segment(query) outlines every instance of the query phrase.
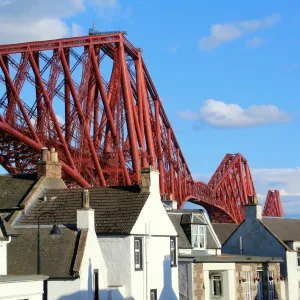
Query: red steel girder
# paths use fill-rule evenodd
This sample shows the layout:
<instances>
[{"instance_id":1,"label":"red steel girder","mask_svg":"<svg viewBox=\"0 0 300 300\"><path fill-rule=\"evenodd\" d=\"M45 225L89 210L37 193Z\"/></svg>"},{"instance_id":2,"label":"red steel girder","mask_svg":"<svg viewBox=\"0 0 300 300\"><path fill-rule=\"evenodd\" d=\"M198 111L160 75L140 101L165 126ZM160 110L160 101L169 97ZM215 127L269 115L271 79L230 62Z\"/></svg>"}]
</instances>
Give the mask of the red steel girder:
<instances>
[{"instance_id":1,"label":"red steel girder","mask_svg":"<svg viewBox=\"0 0 300 300\"><path fill-rule=\"evenodd\" d=\"M194 181L156 89L140 53L121 33L97 34L87 36L0 46L0 142L0 163L9 172L30 172L35 164L38 152L44 147L53 147L57 149L67 183L83 186L98 185L127 185L139 183L140 169L149 165L159 169L160 175L160 190L163 197L172 194L172 198L177 200L180 208L186 201L191 200L208 207L212 217L239 223L243 218L243 205L247 203L247 196L255 193L247 161L239 154L227 154L208 184Z\"/></svg>"}]
</instances>

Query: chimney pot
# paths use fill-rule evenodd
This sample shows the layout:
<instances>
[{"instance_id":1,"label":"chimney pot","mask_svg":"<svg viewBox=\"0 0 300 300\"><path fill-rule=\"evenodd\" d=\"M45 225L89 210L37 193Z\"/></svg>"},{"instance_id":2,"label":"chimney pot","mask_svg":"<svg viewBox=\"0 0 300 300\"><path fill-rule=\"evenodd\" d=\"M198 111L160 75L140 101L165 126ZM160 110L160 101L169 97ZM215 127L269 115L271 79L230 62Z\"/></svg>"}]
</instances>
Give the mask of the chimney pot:
<instances>
[{"instance_id":1,"label":"chimney pot","mask_svg":"<svg viewBox=\"0 0 300 300\"><path fill-rule=\"evenodd\" d=\"M41 149L41 160L45 162L46 160L47 162L48 154L48 148L44 147Z\"/></svg>"},{"instance_id":2,"label":"chimney pot","mask_svg":"<svg viewBox=\"0 0 300 300\"><path fill-rule=\"evenodd\" d=\"M37 168L38 178L44 177L61 178L62 167L61 166L59 162L58 164L58 154L55 150L55 148L51 148L49 152L47 148L42 148L41 150L42 154L41 161L37 164Z\"/></svg>"},{"instance_id":3,"label":"chimney pot","mask_svg":"<svg viewBox=\"0 0 300 300\"><path fill-rule=\"evenodd\" d=\"M55 162L55 148L51 148L50 151L50 160L53 162Z\"/></svg>"},{"instance_id":4,"label":"chimney pot","mask_svg":"<svg viewBox=\"0 0 300 300\"><path fill-rule=\"evenodd\" d=\"M89 199L89 190L85 189L84 191L83 189L82 200L82 208L84 209L88 209L90 208Z\"/></svg>"}]
</instances>

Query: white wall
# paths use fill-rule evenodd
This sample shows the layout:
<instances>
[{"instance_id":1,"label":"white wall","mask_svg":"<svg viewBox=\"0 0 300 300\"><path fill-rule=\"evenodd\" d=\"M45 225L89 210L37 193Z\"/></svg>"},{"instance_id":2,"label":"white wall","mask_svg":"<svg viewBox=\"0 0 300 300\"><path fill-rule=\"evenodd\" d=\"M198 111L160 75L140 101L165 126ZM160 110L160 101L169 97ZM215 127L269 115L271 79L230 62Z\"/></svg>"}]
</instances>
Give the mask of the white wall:
<instances>
[{"instance_id":1,"label":"white wall","mask_svg":"<svg viewBox=\"0 0 300 300\"><path fill-rule=\"evenodd\" d=\"M118 290L125 297L131 296L131 267L130 269L131 261L131 241L130 236L98 236L98 240L104 259L106 263L108 273L108 286L119 286L124 288Z\"/></svg>"},{"instance_id":2,"label":"white wall","mask_svg":"<svg viewBox=\"0 0 300 300\"><path fill-rule=\"evenodd\" d=\"M48 280L47 284L48 286L48 300L57 300L70 299L79 300L81 295L80 294L80 284L79 279L74 279L76 280Z\"/></svg>"},{"instance_id":3,"label":"white wall","mask_svg":"<svg viewBox=\"0 0 300 300\"><path fill-rule=\"evenodd\" d=\"M132 284L132 295L136 299L147 299L150 293L150 289L157 289L157 297L161 300L167 300L178 299L179 295L178 284L178 266L170 268L170 236L177 236L177 232L174 227L161 200L159 189L159 171L151 171L151 181L150 194L140 214L140 215L131 232L131 235L143 235L151 233L151 238L144 236L144 258L146 251L149 262L148 271L145 263L143 271L134 271L134 237L132 236L130 244L131 250L131 256ZM146 276L148 279L148 284L146 284ZM148 251L146 248L148 242Z\"/></svg>"},{"instance_id":4,"label":"white wall","mask_svg":"<svg viewBox=\"0 0 300 300\"><path fill-rule=\"evenodd\" d=\"M7 242L1 241L0 242L0 275L7 275ZM1 234L1 230L0 232Z\"/></svg>"},{"instance_id":5,"label":"white wall","mask_svg":"<svg viewBox=\"0 0 300 300\"><path fill-rule=\"evenodd\" d=\"M103 255L94 229L94 210L82 210L77 212L77 226L83 230L87 230L87 236L79 273L79 279L61 280L52 280L48 282L48 300L76 300L83 299L81 300L93 299L94 291L94 270L98 270L98 274L99 280L98 284L100 292L99 294L101 299L106 300L108 296L107 283L107 270Z\"/></svg>"},{"instance_id":6,"label":"white wall","mask_svg":"<svg viewBox=\"0 0 300 300\"><path fill-rule=\"evenodd\" d=\"M299 298L299 272L297 266L297 253L295 252L288 252L287 250L286 254L287 274L287 280L285 288L286 288L286 299L289 300L298 300Z\"/></svg>"},{"instance_id":7,"label":"white wall","mask_svg":"<svg viewBox=\"0 0 300 300\"><path fill-rule=\"evenodd\" d=\"M134 237L131 235L131 269L132 275L131 279L132 283L132 292L131 296L135 299L146 299L150 294L150 289L157 289L157 297L161 300L167 300L178 299L179 295L178 286L178 267L171 267L170 262L170 237L143 237L144 253L144 262L142 271L135 271L134 264ZM148 244L148 251L147 248L147 242Z\"/></svg>"},{"instance_id":8,"label":"white wall","mask_svg":"<svg viewBox=\"0 0 300 300\"><path fill-rule=\"evenodd\" d=\"M177 233L162 203L159 191L159 173L156 171L151 171L151 186L150 190L151 192L141 212L137 221L132 229L131 234L136 235L145 234L145 224L151 223L150 230L152 235L156 235L177 236Z\"/></svg>"},{"instance_id":9,"label":"white wall","mask_svg":"<svg viewBox=\"0 0 300 300\"><path fill-rule=\"evenodd\" d=\"M22 299L35 300L42 300L43 296L43 280L39 280L35 281L24 281L4 282L0 282L0 299L3 300L18 300Z\"/></svg>"},{"instance_id":10,"label":"white wall","mask_svg":"<svg viewBox=\"0 0 300 300\"><path fill-rule=\"evenodd\" d=\"M151 173L151 181L150 194L129 236L98 236L98 241L107 265L108 275L108 286L114 285L121 286L118 290L120 295L124 291L123 295L125 299L146 300L150 295L150 289L157 289L157 295L159 300L167 300L178 299L178 267L170 267L170 237L178 235L160 199L159 186L159 173L155 171ZM134 258L134 236L138 236L143 238L143 270L139 271L135 271ZM149 261L146 267L146 252ZM148 240L148 233L151 233L151 238ZM148 248L146 245L146 239L148 244ZM148 283L146 289L146 281Z\"/></svg>"},{"instance_id":11,"label":"white wall","mask_svg":"<svg viewBox=\"0 0 300 300\"><path fill-rule=\"evenodd\" d=\"M204 263L203 266L204 277L205 295L205 300L211 299L211 281L209 277L210 273L211 272L215 273L219 273L222 275L223 285L223 296L222 300L229 300L236 299L236 290L235 281L236 283L235 274L235 264L233 263Z\"/></svg>"}]
</instances>

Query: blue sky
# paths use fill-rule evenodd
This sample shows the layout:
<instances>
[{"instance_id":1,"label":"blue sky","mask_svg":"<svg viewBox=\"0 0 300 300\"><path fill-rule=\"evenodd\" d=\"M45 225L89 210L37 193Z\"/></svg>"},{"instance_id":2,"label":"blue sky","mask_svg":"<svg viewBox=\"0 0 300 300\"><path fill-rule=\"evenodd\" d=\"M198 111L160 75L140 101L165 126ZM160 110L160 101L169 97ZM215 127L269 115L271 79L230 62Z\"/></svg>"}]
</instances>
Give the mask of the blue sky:
<instances>
[{"instance_id":1,"label":"blue sky","mask_svg":"<svg viewBox=\"0 0 300 300\"><path fill-rule=\"evenodd\" d=\"M137 47L143 48L143 57L159 93L189 166L196 178L208 180L226 153L242 153L247 159L251 168L257 192L262 203L268 189L280 189L285 211L288 216L300 216L300 165L299 161L300 133L299 83L300 77L300 37L299 1L232 1L209 1L115 0L80 0L50 1L36 0L28 1L10 0L0 0L0 43L20 42L27 40L46 39L85 34L95 21L95 28L100 31L123 30L128 32L127 38Z\"/></svg>"}]
</instances>

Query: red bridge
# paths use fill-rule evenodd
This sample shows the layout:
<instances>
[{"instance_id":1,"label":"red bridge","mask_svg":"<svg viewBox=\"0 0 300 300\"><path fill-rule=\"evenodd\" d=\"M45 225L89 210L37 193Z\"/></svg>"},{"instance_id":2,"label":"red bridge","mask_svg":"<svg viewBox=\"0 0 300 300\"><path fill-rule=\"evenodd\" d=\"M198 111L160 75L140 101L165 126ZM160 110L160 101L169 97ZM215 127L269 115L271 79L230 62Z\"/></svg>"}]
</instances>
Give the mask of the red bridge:
<instances>
[{"instance_id":1,"label":"red bridge","mask_svg":"<svg viewBox=\"0 0 300 300\"><path fill-rule=\"evenodd\" d=\"M9 173L32 172L43 147L55 147L58 151L64 174L64 179L71 185L79 185L85 187L93 185L130 185L139 183L140 168L151 165L160 171L160 190L163 197L171 196L177 200L180 208L188 200L204 206L214 222L240 222L244 219L243 206L248 203L247 197L255 193L247 161L239 154L227 154L208 184L194 181L161 101L141 55L141 50L134 47L124 36L122 32L92 34L81 37L0 46L0 163ZM266 208L268 214L282 216L282 208L272 200Z\"/></svg>"}]
</instances>

